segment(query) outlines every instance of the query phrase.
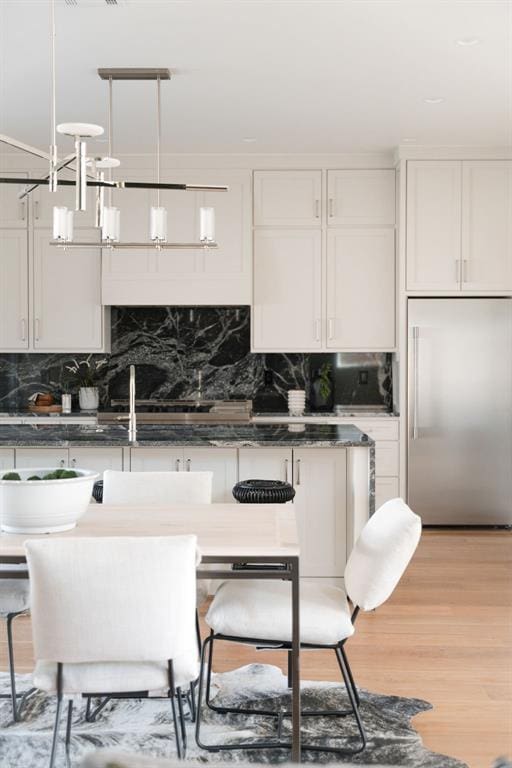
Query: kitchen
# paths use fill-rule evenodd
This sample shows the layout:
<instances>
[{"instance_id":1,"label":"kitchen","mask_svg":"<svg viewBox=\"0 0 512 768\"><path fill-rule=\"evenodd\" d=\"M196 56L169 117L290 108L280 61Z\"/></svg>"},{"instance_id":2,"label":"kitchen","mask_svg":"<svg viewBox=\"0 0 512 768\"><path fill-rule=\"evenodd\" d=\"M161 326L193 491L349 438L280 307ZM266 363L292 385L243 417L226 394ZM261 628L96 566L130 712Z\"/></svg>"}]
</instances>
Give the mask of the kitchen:
<instances>
[{"instance_id":1,"label":"kitchen","mask_svg":"<svg viewBox=\"0 0 512 768\"><path fill-rule=\"evenodd\" d=\"M287 115L279 115L271 132L253 107L253 126L234 138L219 109L205 124L194 89L201 88L204 101L212 84L205 50L197 60L181 46L184 70L160 38L129 65L125 47L139 23L149 34L159 24L177 23L186 41L195 27L199 8L227 44L221 21L226 3L156 4L146 13L141 2L55 2L56 35L48 41L33 22L24 26L15 3L5 2L0 18L12 35L4 53L6 80L0 154L0 473L74 468L99 474L94 492L100 502L103 472L212 473L211 503L235 508L234 486L251 478L291 485L304 584L344 589L349 558L367 523L385 503L401 497L422 520L424 529L418 553L390 605L360 619L366 631L404 635L397 657L405 657L419 640L398 610L402 599L416 624L430 577L438 579L427 609L434 635L446 632L434 601L454 616L448 655L465 653L455 636L471 631L454 609L458 594L486 573L504 611L508 589L502 569L509 561L512 508L512 154L491 94L480 95L496 118L468 124L428 89L407 132L382 124L377 141L369 128L359 142L364 110L349 118L343 141L328 129L291 134ZM406 680L398 681L400 668L372 662L361 638L355 640L356 671L368 689L428 699L435 709L413 721L427 747L473 765L486 765L512 749L504 712L487 705L484 678L510 666L507 630L496 630L496 662L485 661L475 691L454 694L461 682L454 664L445 663L441 680L423 682L417 658L406 662ZM466 19L455 4L407 3L370 4L384 30L414 28L417 42L436 35L443 52L437 66L451 88L458 89L459 56L477 79L492 57L490 39L509 49L510 41L502 31L506 3L494 2L491 15L465 3ZM363 11L323 1L317 17L312 3L229 4L244 41L254 41L247 23L274 21L270 37L276 57L288 24L320 57L310 74L296 59L285 70L288 88L301 71L310 97L313 80L326 71L317 47L306 34L308 23L333 44L328 24L346 24L359 42L365 26ZM29 128L14 87L17 39L27 33L45 73L30 75L38 85ZM57 103L59 159L81 151L91 162L58 170L56 192L47 185L48 80L53 70L49 125ZM486 736L468 745L460 709L476 696L485 713ZM20 649L19 673L31 671L30 618L19 615ZM308 661L304 652L302 680L338 680L339 670ZM247 651L218 651L218 673L256 659ZM104 35L93 35L99 22L113 30L121 18L126 34L107 55ZM48 29L49 3L28 3L41 28ZM481 606L469 588L468 622L482 620ZM76 17L93 42L87 51L72 29ZM257 73L255 48L244 63L248 79ZM257 85L270 106L276 94L265 79ZM93 122L61 130L61 122L76 116ZM230 83L214 88L225 109ZM461 561L475 559L477 575L462 571ZM77 83L84 88L84 103L71 96ZM75 75L65 73L64 60L75 61ZM220 581L208 580L210 603ZM398 63L414 51L411 37ZM438 26L428 20L434 5ZM233 55L244 57L233 40Z\"/></svg>"}]
</instances>

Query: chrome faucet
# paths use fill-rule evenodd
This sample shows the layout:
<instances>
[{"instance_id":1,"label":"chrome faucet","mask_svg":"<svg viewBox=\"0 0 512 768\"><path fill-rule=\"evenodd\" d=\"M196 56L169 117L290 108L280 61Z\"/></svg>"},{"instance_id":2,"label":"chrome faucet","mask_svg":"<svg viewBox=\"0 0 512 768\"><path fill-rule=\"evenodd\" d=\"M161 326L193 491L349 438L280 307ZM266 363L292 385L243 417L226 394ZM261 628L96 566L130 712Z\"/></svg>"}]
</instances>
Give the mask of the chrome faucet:
<instances>
[{"instance_id":1,"label":"chrome faucet","mask_svg":"<svg viewBox=\"0 0 512 768\"><path fill-rule=\"evenodd\" d=\"M135 402L135 365L130 365L129 374L130 375L129 382L129 440L132 442L136 441L137 437Z\"/></svg>"}]
</instances>

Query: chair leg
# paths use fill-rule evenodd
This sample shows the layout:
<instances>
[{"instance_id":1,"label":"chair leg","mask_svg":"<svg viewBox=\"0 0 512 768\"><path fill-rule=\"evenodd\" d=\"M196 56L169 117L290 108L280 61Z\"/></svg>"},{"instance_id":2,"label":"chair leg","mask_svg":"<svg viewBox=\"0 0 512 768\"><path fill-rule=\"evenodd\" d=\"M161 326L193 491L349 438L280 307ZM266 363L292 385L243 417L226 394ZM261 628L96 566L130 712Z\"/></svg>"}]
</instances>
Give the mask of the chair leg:
<instances>
[{"instance_id":1,"label":"chair leg","mask_svg":"<svg viewBox=\"0 0 512 768\"><path fill-rule=\"evenodd\" d=\"M292 681L293 677L292 670L292 655L291 651L287 651L287 684L289 689L293 688L292 687Z\"/></svg>"},{"instance_id":2,"label":"chair leg","mask_svg":"<svg viewBox=\"0 0 512 768\"><path fill-rule=\"evenodd\" d=\"M355 683L350 665L348 659L347 655L343 646L340 646L340 650L343 657L350 682L358 708L360 705L360 699L356 684Z\"/></svg>"},{"instance_id":3,"label":"chair leg","mask_svg":"<svg viewBox=\"0 0 512 768\"><path fill-rule=\"evenodd\" d=\"M187 698L188 700L191 718L191 722L195 723L197 714L196 710L195 691L195 683L191 681L189 688L189 693Z\"/></svg>"},{"instance_id":4,"label":"chair leg","mask_svg":"<svg viewBox=\"0 0 512 768\"><path fill-rule=\"evenodd\" d=\"M182 743L183 753L183 758L187 757L186 756L187 746L187 739L185 719L183 707L183 701L182 692L179 686L176 690L178 706L178 710L181 732Z\"/></svg>"},{"instance_id":5,"label":"chair leg","mask_svg":"<svg viewBox=\"0 0 512 768\"><path fill-rule=\"evenodd\" d=\"M202 641L201 637L200 626L199 613L197 609L196 610L196 635L198 650L199 654L201 654Z\"/></svg>"},{"instance_id":6,"label":"chair leg","mask_svg":"<svg viewBox=\"0 0 512 768\"><path fill-rule=\"evenodd\" d=\"M49 768L54 768L56 753L57 752L59 728L62 706L62 695L60 694L57 699L57 705L56 710L52 744L50 760L49 764Z\"/></svg>"},{"instance_id":7,"label":"chair leg","mask_svg":"<svg viewBox=\"0 0 512 768\"><path fill-rule=\"evenodd\" d=\"M341 649L336 649L336 654L345 684L347 692L356 721L361 738L362 746L351 753L355 754L362 751L365 749L367 742L365 730L361 719L359 709L345 662L344 656L341 652Z\"/></svg>"},{"instance_id":8,"label":"chair leg","mask_svg":"<svg viewBox=\"0 0 512 768\"><path fill-rule=\"evenodd\" d=\"M71 763L70 760L70 753L71 731L72 727L73 707L73 700L71 699L68 703L67 719L66 724L66 734L65 741L66 757L66 761L68 768L70 768Z\"/></svg>"},{"instance_id":9,"label":"chair leg","mask_svg":"<svg viewBox=\"0 0 512 768\"><path fill-rule=\"evenodd\" d=\"M14 653L12 629L12 622L17 614L9 614L6 621L7 625L8 657L9 672L10 676L11 698L11 703L13 719L17 723L19 719L16 697L17 699L14 660Z\"/></svg>"},{"instance_id":10,"label":"chair leg","mask_svg":"<svg viewBox=\"0 0 512 768\"><path fill-rule=\"evenodd\" d=\"M180 730L178 724L178 720L176 710L176 705L174 692L170 692L170 698L171 706L173 721L174 732L176 741L176 746L177 756L179 760L183 759L183 755L181 743L181 739Z\"/></svg>"}]
</instances>

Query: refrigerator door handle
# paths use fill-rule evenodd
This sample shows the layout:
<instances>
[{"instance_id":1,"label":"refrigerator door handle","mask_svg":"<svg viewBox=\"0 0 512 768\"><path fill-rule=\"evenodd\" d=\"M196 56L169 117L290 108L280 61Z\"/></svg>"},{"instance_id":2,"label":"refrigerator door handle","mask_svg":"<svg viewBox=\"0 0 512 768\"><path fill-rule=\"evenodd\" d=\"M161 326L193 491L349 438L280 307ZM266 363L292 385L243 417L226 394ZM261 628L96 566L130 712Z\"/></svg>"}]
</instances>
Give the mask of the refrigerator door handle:
<instances>
[{"instance_id":1,"label":"refrigerator door handle","mask_svg":"<svg viewBox=\"0 0 512 768\"><path fill-rule=\"evenodd\" d=\"M418 417L418 401L419 389L418 385L419 375L418 367L419 363L419 326L412 326L412 338L413 342L412 347L413 358L412 362L413 380L413 386L412 435L412 439L415 440L419 438Z\"/></svg>"}]
</instances>

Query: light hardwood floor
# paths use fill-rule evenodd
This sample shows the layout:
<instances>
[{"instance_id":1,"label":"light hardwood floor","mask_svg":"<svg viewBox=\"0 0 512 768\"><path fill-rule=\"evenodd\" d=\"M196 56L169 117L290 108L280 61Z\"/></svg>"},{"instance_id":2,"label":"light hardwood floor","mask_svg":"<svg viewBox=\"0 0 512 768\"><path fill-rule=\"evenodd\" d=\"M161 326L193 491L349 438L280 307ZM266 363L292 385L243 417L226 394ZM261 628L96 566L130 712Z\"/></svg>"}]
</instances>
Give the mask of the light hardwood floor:
<instances>
[{"instance_id":1,"label":"light hardwood floor","mask_svg":"<svg viewBox=\"0 0 512 768\"><path fill-rule=\"evenodd\" d=\"M496 757L506 754L512 757L512 534L502 531L479 532L425 531L418 551L402 582L390 601L376 612L360 615L355 636L349 641L347 648L357 683L378 692L423 698L433 703L433 710L416 716L414 724L429 748L463 759L471 768L489 768ZM216 655L216 669L222 671L255 660L271 663L285 662L282 654L266 652L258 654L252 649L225 644ZM303 653L302 674L307 679L337 679L337 668L329 653ZM32 662L29 619L22 618L15 629L17 670L30 670ZM3 632L0 647L0 668L6 669L6 645Z\"/></svg>"}]
</instances>

